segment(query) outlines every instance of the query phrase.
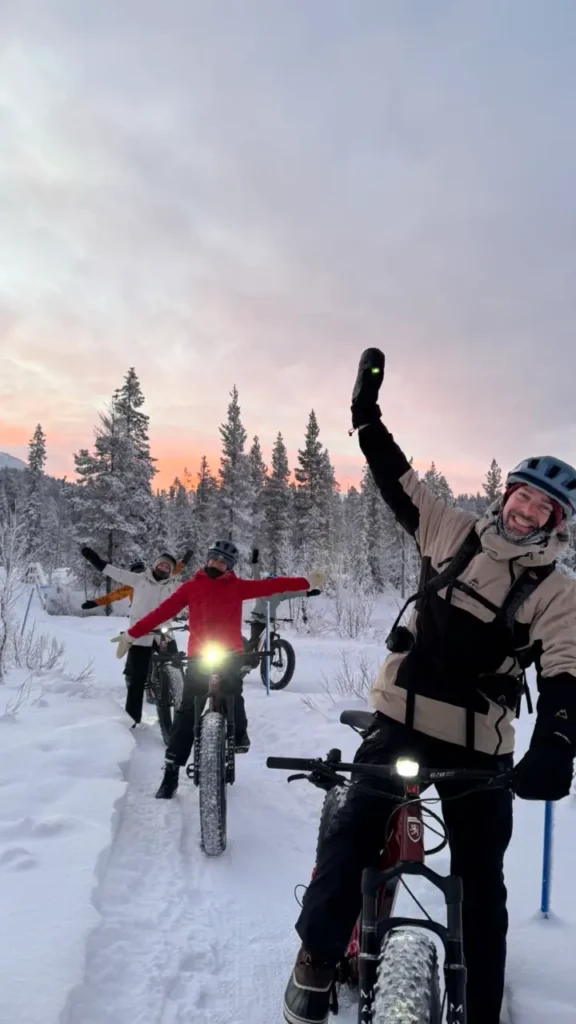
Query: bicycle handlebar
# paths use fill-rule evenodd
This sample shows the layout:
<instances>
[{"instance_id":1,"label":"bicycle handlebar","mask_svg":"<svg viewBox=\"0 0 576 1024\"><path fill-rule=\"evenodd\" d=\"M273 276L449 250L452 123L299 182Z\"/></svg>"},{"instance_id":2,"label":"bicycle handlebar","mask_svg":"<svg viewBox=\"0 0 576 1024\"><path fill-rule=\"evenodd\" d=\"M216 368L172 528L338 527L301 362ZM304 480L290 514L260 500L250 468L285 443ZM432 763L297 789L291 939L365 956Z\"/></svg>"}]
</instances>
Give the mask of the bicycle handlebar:
<instances>
[{"instance_id":1,"label":"bicycle handlebar","mask_svg":"<svg viewBox=\"0 0 576 1024\"><path fill-rule=\"evenodd\" d=\"M150 631L151 634L158 635L165 635L169 632L182 631L188 631L190 626L186 623L184 623L179 625L171 624L167 626L157 628Z\"/></svg>"},{"instance_id":2,"label":"bicycle handlebar","mask_svg":"<svg viewBox=\"0 0 576 1024\"><path fill-rule=\"evenodd\" d=\"M511 770L507 768L503 770L474 769L430 769L420 768L416 776L408 779L398 773L396 765L377 765L358 763L349 763L316 759L269 757L266 762L267 768L290 770L305 772L335 775L339 772L346 772L383 779L402 778L414 784L431 783L442 781L500 781L504 784L511 778Z\"/></svg>"}]
</instances>

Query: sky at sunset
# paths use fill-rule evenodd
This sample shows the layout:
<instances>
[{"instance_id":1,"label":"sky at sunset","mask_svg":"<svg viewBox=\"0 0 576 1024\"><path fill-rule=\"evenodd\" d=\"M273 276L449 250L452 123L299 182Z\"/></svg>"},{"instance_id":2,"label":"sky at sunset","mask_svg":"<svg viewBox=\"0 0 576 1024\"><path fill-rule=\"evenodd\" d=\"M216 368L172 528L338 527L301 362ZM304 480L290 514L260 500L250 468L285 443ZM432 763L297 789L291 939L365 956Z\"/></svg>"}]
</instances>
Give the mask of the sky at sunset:
<instances>
[{"instance_id":1,"label":"sky at sunset","mask_svg":"<svg viewBox=\"0 0 576 1024\"><path fill-rule=\"evenodd\" d=\"M388 426L419 467L434 459L456 490L477 489L493 456L506 468L526 455L549 452L576 463L576 138L574 130L576 7L570 0L173 0L2 0L0 18L0 450L23 457L37 421L48 435L49 472L73 474L72 452L91 444L99 412L132 364L142 383L162 485L187 466L194 474L203 451L217 466L218 431L235 383L248 435L259 434L266 453L281 429L293 462L312 406L342 483L358 479L362 465L355 438L348 437L350 395L359 355L370 344L386 350L388 371L381 406Z\"/></svg>"}]
</instances>

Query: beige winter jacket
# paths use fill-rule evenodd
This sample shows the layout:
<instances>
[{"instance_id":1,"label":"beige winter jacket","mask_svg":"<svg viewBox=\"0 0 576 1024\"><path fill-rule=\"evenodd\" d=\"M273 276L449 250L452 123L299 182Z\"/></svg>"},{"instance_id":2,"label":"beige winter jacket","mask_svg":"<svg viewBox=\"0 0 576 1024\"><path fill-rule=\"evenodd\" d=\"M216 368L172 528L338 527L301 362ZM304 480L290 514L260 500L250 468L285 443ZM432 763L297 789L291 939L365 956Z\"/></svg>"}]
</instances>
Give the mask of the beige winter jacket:
<instances>
[{"instance_id":1,"label":"beige winter jacket","mask_svg":"<svg viewBox=\"0 0 576 1024\"><path fill-rule=\"evenodd\" d=\"M499 506L494 507L481 519L449 506L434 496L418 478L384 426L380 423L363 429L360 434L361 444L385 499L403 524L415 538L423 558L429 557L433 568L439 572L461 546L474 524L481 541L481 549L458 579L497 607L501 606L515 578L526 568L552 563L565 550L567 538L555 533L539 546L522 546L507 542L498 531ZM555 569L525 601L515 618L523 638L521 646L529 649L536 665L540 693L544 692L547 680L553 681L561 703L565 694L567 703L574 703L576 692L576 583ZM416 693L414 709L414 729L439 739L462 746L465 742L466 709L451 703ZM390 654L384 663L372 690L371 699L374 708L397 721L406 721L407 687L398 684L407 654ZM513 711L504 713L500 705L488 699L485 712L475 712L475 749L488 753L511 753L514 747ZM493 621L494 613L470 595L455 588L449 596L450 605L448 622L453 644L458 642L458 632L453 632L453 625L467 627L468 615L485 624ZM522 671L515 657L511 656L489 669L492 674L519 677ZM463 649L462 687L470 687L470 665L467 661L467 651ZM421 626L419 613L414 611L408 624L417 641ZM434 652L450 661L452 650ZM446 602L448 592L444 588L436 600ZM475 682L482 695L482 674Z\"/></svg>"}]
</instances>

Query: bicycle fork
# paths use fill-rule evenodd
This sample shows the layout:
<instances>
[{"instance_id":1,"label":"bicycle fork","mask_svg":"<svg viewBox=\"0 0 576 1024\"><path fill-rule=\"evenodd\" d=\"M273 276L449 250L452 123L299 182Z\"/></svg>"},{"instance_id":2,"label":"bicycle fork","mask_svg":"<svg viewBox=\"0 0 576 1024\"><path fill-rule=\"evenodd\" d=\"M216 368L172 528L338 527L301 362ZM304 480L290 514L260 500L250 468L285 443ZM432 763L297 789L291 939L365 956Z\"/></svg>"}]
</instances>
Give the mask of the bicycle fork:
<instances>
[{"instance_id":1,"label":"bicycle fork","mask_svg":"<svg viewBox=\"0 0 576 1024\"><path fill-rule=\"evenodd\" d=\"M444 973L446 990L447 1024L467 1024L466 999L466 970L463 953L462 930L462 904L463 888L461 879L457 876L440 876L424 864L404 862L384 870L365 869L362 876L362 925L360 939L359 966L359 1024L370 1024L373 998L381 947L385 935L396 928L409 927L423 928L436 934L443 943L445 954ZM404 874L423 876L444 894L447 910L447 926L432 921L405 917L384 918L378 914L379 900L383 891L385 905L392 885Z\"/></svg>"},{"instance_id":2,"label":"bicycle fork","mask_svg":"<svg viewBox=\"0 0 576 1024\"><path fill-rule=\"evenodd\" d=\"M209 677L207 697L197 695L194 700L195 708L193 758L193 769L189 776L193 778L194 784L198 787L200 780L200 766L199 762L202 721L203 715L209 712L217 712L224 715L226 722L226 780L229 784L233 784L235 780L235 759L234 755L235 743L234 695L228 695L223 703L220 692L220 677L218 673L214 673Z\"/></svg>"}]
</instances>

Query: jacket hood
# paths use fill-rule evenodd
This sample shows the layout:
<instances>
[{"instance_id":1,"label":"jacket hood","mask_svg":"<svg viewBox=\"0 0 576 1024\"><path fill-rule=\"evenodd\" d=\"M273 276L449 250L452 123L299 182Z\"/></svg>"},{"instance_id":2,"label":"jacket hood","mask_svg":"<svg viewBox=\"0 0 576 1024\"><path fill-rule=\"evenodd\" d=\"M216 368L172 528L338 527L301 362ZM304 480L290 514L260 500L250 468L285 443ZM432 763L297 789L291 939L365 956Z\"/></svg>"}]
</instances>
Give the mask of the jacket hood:
<instances>
[{"instance_id":1,"label":"jacket hood","mask_svg":"<svg viewBox=\"0 0 576 1024\"><path fill-rule=\"evenodd\" d=\"M153 574L152 568L148 567L141 577L148 581L156 586L162 586L171 581L173 581L173 576L170 576L165 579L157 580Z\"/></svg>"},{"instance_id":2,"label":"jacket hood","mask_svg":"<svg viewBox=\"0 0 576 1024\"><path fill-rule=\"evenodd\" d=\"M508 561L512 560L525 567L538 566L550 564L564 554L568 546L568 536L565 521L543 538L537 540L532 544L517 544L505 538L499 531L498 522L502 508L502 499L498 499L477 522L476 529L481 541L482 549L493 558L500 561Z\"/></svg>"}]
</instances>

